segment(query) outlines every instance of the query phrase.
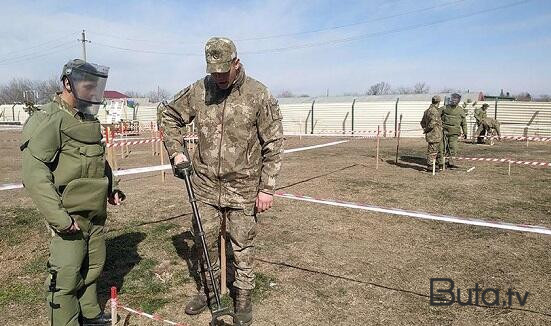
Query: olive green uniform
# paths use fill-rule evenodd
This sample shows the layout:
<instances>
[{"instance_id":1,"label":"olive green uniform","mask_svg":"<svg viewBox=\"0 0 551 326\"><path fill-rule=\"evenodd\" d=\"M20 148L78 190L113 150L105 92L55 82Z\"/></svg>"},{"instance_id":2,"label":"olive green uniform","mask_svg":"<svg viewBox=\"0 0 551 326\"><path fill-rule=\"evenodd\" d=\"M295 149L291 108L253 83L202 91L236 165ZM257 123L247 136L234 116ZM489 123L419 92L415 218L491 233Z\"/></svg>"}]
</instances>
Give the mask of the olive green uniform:
<instances>
[{"instance_id":1,"label":"olive green uniform","mask_svg":"<svg viewBox=\"0 0 551 326\"><path fill-rule=\"evenodd\" d=\"M454 106L450 105L446 105L442 111L443 134L445 157L449 158L449 164L454 165L453 157L457 156L458 150L458 137L462 134L467 135L467 127L465 110L459 105Z\"/></svg>"},{"instance_id":2,"label":"olive green uniform","mask_svg":"<svg viewBox=\"0 0 551 326\"><path fill-rule=\"evenodd\" d=\"M481 120L481 124L480 125L477 129L475 133L475 137L479 137L481 134L485 134L491 137L495 130L495 133L499 136L497 137L501 137L500 130L500 123L496 119L485 117L485 118Z\"/></svg>"},{"instance_id":3,"label":"olive green uniform","mask_svg":"<svg viewBox=\"0 0 551 326\"><path fill-rule=\"evenodd\" d=\"M442 164L442 153L443 149L442 142L442 127L441 112L436 104L431 104L425 112L421 121L421 125L424 131L425 137L428 144L427 151L427 166L432 166L432 162L435 160L438 167Z\"/></svg>"},{"instance_id":4,"label":"olive green uniform","mask_svg":"<svg viewBox=\"0 0 551 326\"><path fill-rule=\"evenodd\" d=\"M97 317L101 312L97 299L96 282L102 271L106 256L106 251L103 230L106 218L107 196L113 191L111 170L104 157L104 146L101 142L102 137L99 121L91 116L86 116L67 105L60 97L56 96L52 102L43 106L28 119L23 129L21 149L23 153L22 168L23 182L34 203L45 218L52 235L49 247L50 251L48 270L57 272L57 288L51 305L52 294L47 292L48 308L49 314L53 310L53 324L77 326L80 315L90 319ZM71 234L64 232L71 226L73 219L82 230ZM46 288L50 283L52 273L46 281Z\"/></svg>"},{"instance_id":5,"label":"olive green uniform","mask_svg":"<svg viewBox=\"0 0 551 326\"><path fill-rule=\"evenodd\" d=\"M476 108L474 111L474 115L476 122L477 127L477 131L475 134L477 139L477 143L483 143L484 141L484 137L483 137L485 134L483 129L479 130L482 124L482 122L487 116L487 111L481 108Z\"/></svg>"}]
</instances>

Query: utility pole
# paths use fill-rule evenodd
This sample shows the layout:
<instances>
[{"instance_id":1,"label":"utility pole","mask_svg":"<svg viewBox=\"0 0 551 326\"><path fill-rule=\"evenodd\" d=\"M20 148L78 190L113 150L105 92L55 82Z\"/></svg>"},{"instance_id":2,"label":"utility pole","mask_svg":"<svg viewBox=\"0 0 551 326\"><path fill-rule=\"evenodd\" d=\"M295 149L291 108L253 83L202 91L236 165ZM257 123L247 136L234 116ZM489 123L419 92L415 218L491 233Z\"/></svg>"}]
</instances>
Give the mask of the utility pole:
<instances>
[{"instance_id":1,"label":"utility pole","mask_svg":"<svg viewBox=\"0 0 551 326\"><path fill-rule=\"evenodd\" d=\"M86 39L85 30L82 30L82 38L77 40L82 42L82 58L85 62L87 60L86 57L86 43L90 43L92 42Z\"/></svg>"}]
</instances>

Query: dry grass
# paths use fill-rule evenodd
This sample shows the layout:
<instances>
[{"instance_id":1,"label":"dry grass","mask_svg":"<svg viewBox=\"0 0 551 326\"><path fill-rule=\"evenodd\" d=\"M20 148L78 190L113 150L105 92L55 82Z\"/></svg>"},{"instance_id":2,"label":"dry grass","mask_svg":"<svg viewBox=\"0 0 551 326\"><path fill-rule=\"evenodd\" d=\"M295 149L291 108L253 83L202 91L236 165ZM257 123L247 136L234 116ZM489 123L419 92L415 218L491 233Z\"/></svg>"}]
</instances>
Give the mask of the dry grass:
<instances>
[{"instance_id":1,"label":"dry grass","mask_svg":"<svg viewBox=\"0 0 551 326\"><path fill-rule=\"evenodd\" d=\"M545 325L551 323L550 258L551 238L547 236L420 220L300 202L278 198L273 210L259 216L259 234L257 238L257 262L258 288L255 298L255 325L355 325L359 324L412 325ZM354 140L344 144L286 155L279 185L285 192L407 209L469 217L551 226L551 195L549 188L551 169L514 166L509 178L506 164L460 162L463 168L434 176L422 171L425 146L421 139L402 140L399 164L394 163L395 140L381 141L382 160L379 170L374 170L374 140ZM198 317L187 317L182 310L186 302L194 293L196 285L188 270L191 257L190 212L181 181L169 176L163 185L158 174L126 176L121 184L129 197L123 206L111 208L107 235L108 259L100 285L102 300L106 299L109 285L118 285L121 301L135 307L193 325L206 325L210 319L206 312ZM44 231L43 222L23 190L0 191L0 308L4 313L0 317L0 324L23 325L46 325L41 289L47 252L48 235ZM433 307L429 305L429 279L433 277L451 277L462 290L478 284L482 286L530 292L526 306L514 309L471 307ZM464 156L505 157L551 162L550 144L503 142L492 146L461 145ZM2 182L17 182L19 177L17 145L3 146L1 154ZM122 168L159 164L159 157L151 157L149 146L139 147L121 164ZM290 148L332 141L337 138L290 138L285 147ZM161 325L132 316L129 325ZM467 173L466 168L476 166L474 171Z\"/></svg>"}]
</instances>

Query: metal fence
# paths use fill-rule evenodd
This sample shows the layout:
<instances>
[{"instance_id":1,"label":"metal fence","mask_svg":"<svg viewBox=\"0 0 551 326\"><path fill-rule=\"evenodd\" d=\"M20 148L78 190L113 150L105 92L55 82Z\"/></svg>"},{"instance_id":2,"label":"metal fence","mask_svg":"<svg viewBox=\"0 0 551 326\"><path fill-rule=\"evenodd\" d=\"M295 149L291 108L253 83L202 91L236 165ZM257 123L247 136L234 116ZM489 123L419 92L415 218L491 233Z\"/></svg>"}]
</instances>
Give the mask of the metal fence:
<instances>
[{"instance_id":1,"label":"metal fence","mask_svg":"<svg viewBox=\"0 0 551 326\"><path fill-rule=\"evenodd\" d=\"M311 100L297 99L297 103L293 103L291 99L287 99L279 105L283 116L283 124L285 133L314 134L326 132L347 133L366 131L375 131L379 125L385 136L394 136L397 125L402 115L401 129L403 137L422 137L420 122L424 112L431 103L427 101L402 101L398 98L393 101L360 101L354 100L339 102L331 102L320 100ZM501 131L503 135L520 136L536 136L551 137L551 102L516 102L501 101L497 102L476 102L476 108L485 103L489 103L488 117L496 117L501 123ZM0 122L7 122L18 121L22 123L28 118L28 114L23 110L23 105L0 105ZM148 125L157 120L157 112L156 105L139 107L136 115L137 119L141 124ZM475 107L469 104L466 108L467 113L468 133L472 135L475 129L474 111ZM105 109L101 108L98 117L102 123L109 123Z\"/></svg>"}]
</instances>

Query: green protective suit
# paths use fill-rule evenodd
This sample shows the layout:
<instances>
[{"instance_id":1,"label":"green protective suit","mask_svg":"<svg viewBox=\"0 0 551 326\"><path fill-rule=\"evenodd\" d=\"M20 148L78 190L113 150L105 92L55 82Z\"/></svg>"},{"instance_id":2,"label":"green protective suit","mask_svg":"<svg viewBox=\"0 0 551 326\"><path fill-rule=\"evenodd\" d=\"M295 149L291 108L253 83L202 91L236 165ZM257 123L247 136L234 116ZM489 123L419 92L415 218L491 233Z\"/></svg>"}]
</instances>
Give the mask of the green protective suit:
<instances>
[{"instance_id":1,"label":"green protective suit","mask_svg":"<svg viewBox=\"0 0 551 326\"><path fill-rule=\"evenodd\" d=\"M28 119L24 126L21 147L23 154L22 172L24 185L38 209L45 218L52 234L48 264L50 274L46 282L46 292L52 276L51 272L55 270L57 274L57 290L54 294L52 319L54 325L79 325L79 315L91 319L102 313L97 299L96 282L103 268L106 256L106 251L103 230L106 218L107 197L113 191L111 170L104 157L105 153L99 121L94 118L87 117L68 106L58 95L52 102L43 106ZM82 230L72 234L63 232L71 226L73 219ZM49 314L52 313L50 302L53 293L48 292L47 297Z\"/></svg>"},{"instance_id":2,"label":"green protective suit","mask_svg":"<svg viewBox=\"0 0 551 326\"><path fill-rule=\"evenodd\" d=\"M442 111L442 116L445 156L448 158L450 165L454 165L453 157L457 156L458 150L458 138L461 134L466 135L467 133L467 127L465 110L459 106L446 105Z\"/></svg>"},{"instance_id":3,"label":"green protective suit","mask_svg":"<svg viewBox=\"0 0 551 326\"><path fill-rule=\"evenodd\" d=\"M487 110L482 108L476 108L474 111L474 117L476 120L477 130L480 129L481 133L477 132L475 137L477 138L477 143L484 143L485 130L481 129L482 122L487 116Z\"/></svg>"}]
</instances>

